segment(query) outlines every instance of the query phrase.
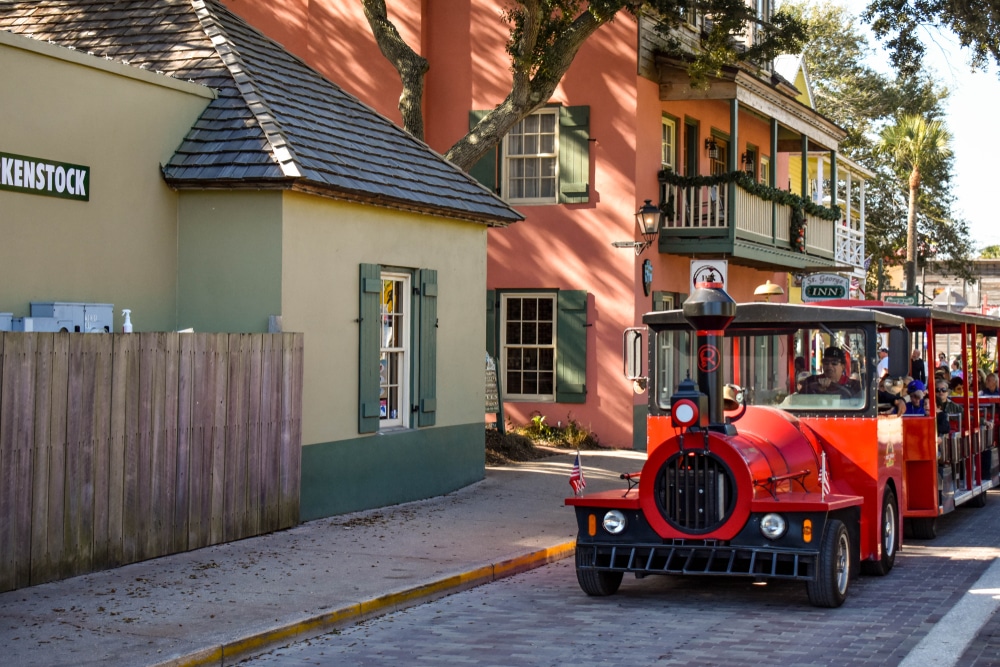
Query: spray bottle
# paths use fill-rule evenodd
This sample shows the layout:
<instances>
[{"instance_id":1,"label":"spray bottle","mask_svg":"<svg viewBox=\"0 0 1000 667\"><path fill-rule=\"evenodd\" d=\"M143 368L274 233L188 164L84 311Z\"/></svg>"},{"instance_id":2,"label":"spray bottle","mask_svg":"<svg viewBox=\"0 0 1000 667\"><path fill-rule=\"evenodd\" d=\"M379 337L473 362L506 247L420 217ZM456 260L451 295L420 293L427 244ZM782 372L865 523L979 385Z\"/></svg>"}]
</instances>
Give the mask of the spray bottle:
<instances>
[{"instance_id":1,"label":"spray bottle","mask_svg":"<svg viewBox=\"0 0 1000 667\"><path fill-rule=\"evenodd\" d=\"M130 317L131 309L123 309L123 314L124 318L123 329L122 328L123 333L132 333L133 329Z\"/></svg>"}]
</instances>

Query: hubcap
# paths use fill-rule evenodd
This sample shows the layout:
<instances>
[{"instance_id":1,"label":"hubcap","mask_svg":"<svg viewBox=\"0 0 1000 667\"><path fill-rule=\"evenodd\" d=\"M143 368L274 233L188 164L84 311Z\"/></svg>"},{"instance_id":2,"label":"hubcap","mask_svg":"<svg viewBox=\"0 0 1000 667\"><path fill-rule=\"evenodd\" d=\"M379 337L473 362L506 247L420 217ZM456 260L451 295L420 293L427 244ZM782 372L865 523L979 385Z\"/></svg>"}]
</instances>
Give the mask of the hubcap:
<instances>
[{"instance_id":1,"label":"hubcap","mask_svg":"<svg viewBox=\"0 0 1000 667\"><path fill-rule=\"evenodd\" d=\"M892 504L887 504L884 519L885 524L883 528L884 542L883 546L885 555L890 558L894 553L896 525L895 512Z\"/></svg>"},{"instance_id":2,"label":"hubcap","mask_svg":"<svg viewBox=\"0 0 1000 667\"><path fill-rule=\"evenodd\" d=\"M838 591L842 594L846 592L848 584L848 573L849 544L846 534L840 534L838 541L838 545L836 563L836 579Z\"/></svg>"}]
</instances>

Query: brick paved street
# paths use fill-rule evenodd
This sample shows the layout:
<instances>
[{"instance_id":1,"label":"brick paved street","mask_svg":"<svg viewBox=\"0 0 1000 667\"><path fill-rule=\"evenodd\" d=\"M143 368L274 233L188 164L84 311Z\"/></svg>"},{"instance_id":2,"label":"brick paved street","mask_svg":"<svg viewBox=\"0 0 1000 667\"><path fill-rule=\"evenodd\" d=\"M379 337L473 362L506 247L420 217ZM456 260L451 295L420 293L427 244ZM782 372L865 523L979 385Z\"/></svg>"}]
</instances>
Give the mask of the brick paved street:
<instances>
[{"instance_id":1,"label":"brick paved street","mask_svg":"<svg viewBox=\"0 0 1000 667\"><path fill-rule=\"evenodd\" d=\"M275 666L334 664L387 665L420 663L439 665L621 665L793 665L866 666L898 664L973 585L1000 552L1000 494L993 494L985 509L962 509L940 520L937 541L907 543L889 577L862 577L855 581L848 601L841 609L819 609L809 606L803 585L783 582L762 587L738 580L652 577L644 580L626 579L618 595L606 599L589 598L578 589L571 559L374 620L258 658L249 664ZM980 667L1000 663L995 649L1000 645L1000 622L992 621L958 664Z\"/></svg>"}]
</instances>

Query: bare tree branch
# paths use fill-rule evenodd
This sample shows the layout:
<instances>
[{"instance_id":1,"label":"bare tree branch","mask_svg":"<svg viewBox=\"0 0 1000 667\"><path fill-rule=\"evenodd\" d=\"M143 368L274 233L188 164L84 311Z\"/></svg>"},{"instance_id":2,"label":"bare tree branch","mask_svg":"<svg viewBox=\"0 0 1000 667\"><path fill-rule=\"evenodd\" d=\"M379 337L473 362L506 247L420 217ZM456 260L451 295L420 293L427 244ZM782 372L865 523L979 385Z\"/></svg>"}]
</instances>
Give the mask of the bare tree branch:
<instances>
[{"instance_id":1,"label":"bare tree branch","mask_svg":"<svg viewBox=\"0 0 1000 667\"><path fill-rule=\"evenodd\" d=\"M399 74L402 84L402 90L398 104L402 117L404 129L421 141L424 137L424 125L422 111L422 106L425 75L429 67L427 60L411 49L402 38L393 24L388 20L385 0L361 0L365 14L376 41L382 53L393 65Z\"/></svg>"}]
</instances>

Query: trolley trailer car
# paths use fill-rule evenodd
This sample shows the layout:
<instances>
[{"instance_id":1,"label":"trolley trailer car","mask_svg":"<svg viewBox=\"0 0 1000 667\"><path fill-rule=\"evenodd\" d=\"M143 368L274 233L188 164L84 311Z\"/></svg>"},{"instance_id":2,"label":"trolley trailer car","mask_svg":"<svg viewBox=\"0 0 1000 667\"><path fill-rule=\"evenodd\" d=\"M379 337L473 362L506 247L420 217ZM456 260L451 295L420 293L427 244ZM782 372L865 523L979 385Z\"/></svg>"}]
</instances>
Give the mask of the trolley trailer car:
<instances>
[{"instance_id":1,"label":"trolley trailer car","mask_svg":"<svg viewBox=\"0 0 1000 667\"><path fill-rule=\"evenodd\" d=\"M566 504L574 507L578 525L576 571L581 588L591 596L615 594L625 574L738 576L762 580L804 581L811 604L824 607L841 606L857 570L883 576L892 569L902 536L902 506L908 512L941 511L938 477L948 465L963 466L969 499L981 496L996 480L994 455L982 455L987 437L972 412L983 403L974 397L968 400L969 445L950 452L937 435L933 415L912 422L880 407L876 363L879 348L889 348L889 375L901 378L909 373L911 332L916 316L887 307L832 307L770 303L735 304L718 284L701 283L680 310L645 314L642 327L625 333L626 372L639 390L648 391L647 459L640 471L622 474L628 488L567 498ZM922 335L931 337L944 325L936 313L929 313ZM971 329L964 339L973 350L977 331ZM640 372L648 354L648 378Z\"/></svg>"},{"instance_id":2,"label":"trolley trailer car","mask_svg":"<svg viewBox=\"0 0 1000 667\"><path fill-rule=\"evenodd\" d=\"M920 353L927 367L927 385L930 398L927 416L907 417L903 423L903 503L901 508L908 535L918 539L933 539L936 534L936 518L962 505L981 508L986 502L988 489L1000 486L1000 458L997 446L997 422L1000 417L1000 395L983 395L987 391L979 382L979 368L988 372L996 367L997 338L1000 331L1000 319L927 307L907 306L878 302L845 300L833 302L837 306L873 309L902 317L910 336L910 349ZM942 411L934 397L934 387L953 380L934 381L934 365L939 351L959 360L962 375L947 411Z\"/></svg>"}]
</instances>

